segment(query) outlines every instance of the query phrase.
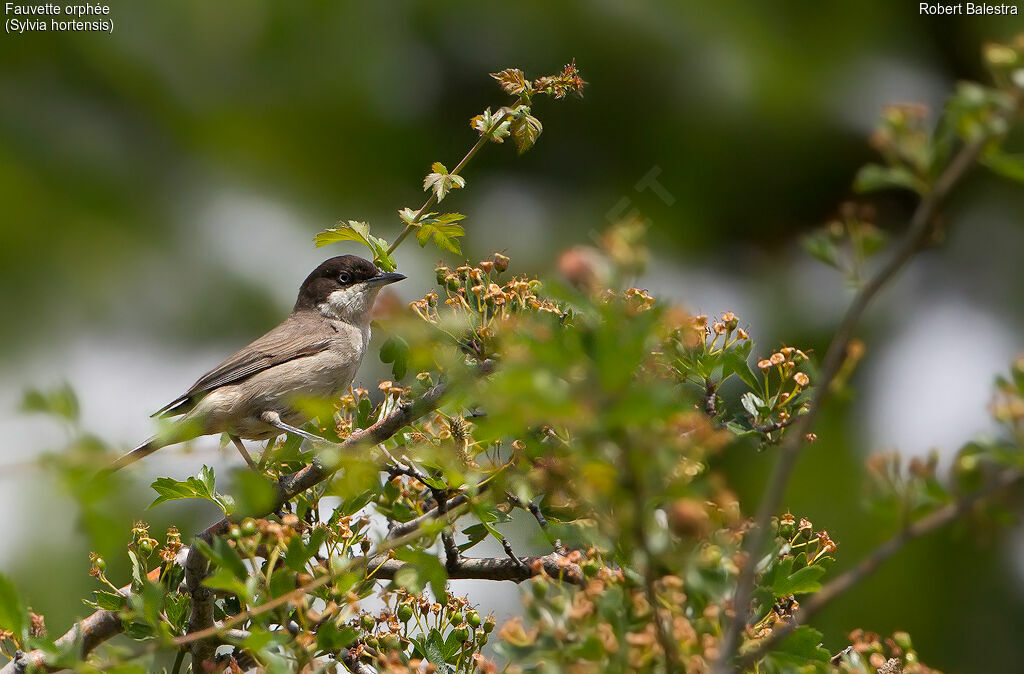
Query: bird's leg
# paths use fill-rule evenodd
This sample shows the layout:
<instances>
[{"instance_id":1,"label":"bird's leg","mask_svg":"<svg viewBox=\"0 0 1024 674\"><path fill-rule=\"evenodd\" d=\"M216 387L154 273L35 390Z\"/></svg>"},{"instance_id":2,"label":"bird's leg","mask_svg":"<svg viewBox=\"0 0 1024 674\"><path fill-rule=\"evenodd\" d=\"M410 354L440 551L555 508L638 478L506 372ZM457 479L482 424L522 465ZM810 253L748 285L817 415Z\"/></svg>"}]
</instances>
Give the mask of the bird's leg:
<instances>
[{"instance_id":1,"label":"bird's leg","mask_svg":"<svg viewBox=\"0 0 1024 674\"><path fill-rule=\"evenodd\" d=\"M277 412L268 410L263 412L260 417L263 422L269 425L284 431L312 441L325 442L329 442L321 437L285 423Z\"/></svg>"},{"instance_id":2,"label":"bird's leg","mask_svg":"<svg viewBox=\"0 0 1024 674\"><path fill-rule=\"evenodd\" d=\"M233 435L229 435L230 439L250 468L254 470L259 470L258 466L253 460L238 436L231 434Z\"/></svg>"}]
</instances>

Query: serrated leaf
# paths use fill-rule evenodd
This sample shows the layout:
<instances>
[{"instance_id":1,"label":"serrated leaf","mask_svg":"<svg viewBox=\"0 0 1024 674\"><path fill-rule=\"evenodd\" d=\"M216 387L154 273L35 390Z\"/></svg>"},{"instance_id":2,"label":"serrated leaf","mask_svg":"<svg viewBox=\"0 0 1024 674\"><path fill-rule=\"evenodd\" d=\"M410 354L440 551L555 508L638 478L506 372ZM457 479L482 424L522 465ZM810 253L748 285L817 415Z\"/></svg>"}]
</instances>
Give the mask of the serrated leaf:
<instances>
[{"instance_id":1,"label":"serrated leaf","mask_svg":"<svg viewBox=\"0 0 1024 674\"><path fill-rule=\"evenodd\" d=\"M511 126L511 133L517 149L517 153L521 155L530 149L536 142L544 129L539 119L529 114L523 114L512 121Z\"/></svg>"},{"instance_id":2,"label":"serrated leaf","mask_svg":"<svg viewBox=\"0 0 1024 674\"><path fill-rule=\"evenodd\" d=\"M106 591L97 590L93 592L96 606L104 610L117 611L124 607L125 603L125 598L123 595Z\"/></svg>"},{"instance_id":3,"label":"serrated leaf","mask_svg":"<svg viewBox=\"0 0 1024 674\"><path fill-rule=\"evenodd\" d=\"M497 115L492 114L489 107L483 113L474 117L470 121L470 126L476 130L481 136L488 134L491 141L497 143L503 143L504 139L510 135L508 113L506 108L501 109ZM498 123L498 117L502 117L502 121Z\"/></svg>"},{"instance_id":4,"label":"serrated leaf","mask_svg":"<svg viewBox=\"0 0 1024 674\"><path fill-rule=\"evenodd\" d=\"M745 410L755 419L760 417L760 412L759 408L764 406L764 402L752 392L746 392L741 398L741 403Z\"/></svg>"},{"instance_id":5,"label":"serrated leaf","mask_svg":"<svg viewBox=\"0 0 1024 674\"><path fill-rule=\"evenodd\" d=\"M825 572L825 568L815 565L802 567L788 575L780 575L776 577L772 585L772 590L775 595L783 597L791 595L811 593L822 589L819 580Z\"/></svg>"},{"instance_id":6,"label":"serrated leaf","mask_svg":"<svg viewBox=\"0 0 1024 674\"><path fill-rule=\"evenodd\" d=\"M775 648L775 652L782 653L813 661L822 661L827 662L831 656L830 652L821 646L823 636L822 633L806 625L798 627Z\"/></svg>"},{"instance_id":7,"label":"serrated leaf","mask_svg":"<svg viewBox=\"0 0 1024 674\"><path fill-rule=\"evenodd\" d=\"M490 73L491 77L498 81L503 91L508 94L513 95L518 95L530 90L530 86L525 77L524 73L520 70L516 68L508 68L496 73Z\"/></svg>"},{"instance_id":8,"label":"serrated leaf","mask_svg":"<svg viewBox=\"0 0 1024 674\"><path fill-rule=\"evenodd\" d=\"M174 629L176 633L180 634L184 632L185 620L189 616L191 603L190 598L187 594L176 592L166 594L165 601L165 613L171 625Z\"/></svg>"},{"instance_id":9,"label":"serrated leaf","mask_svg":"<svg viewBox=\"0 0 1024 674\"><path fill-rule=\"evenodd\" d=\"M233 497L215 492L215 478L213 468L204 465L197 475L184 481L180 481L165 477L159 478L150 485L159 496L147 507L152 508L167 501L191 498L198 498L216 503L226 515L231 513L234 508Z\"/></svg>"},{"instance_id":10,"label":"serrated leaf","mask_svg":"<svg viewBox=\"0 0 1024 674\"><path fill-rule=\"evenodd\" d=\"M350 220L345 223L339 222L336 227L325 230L317 234L314 240L317 247L321 247L332 243L344 241L354 241L363 244L372 252L375 264L384 271L394 271L397 267L391 255L387 252L390 245L385 239L371 235L369 223L358 221Z\"/></svg>"},{"instance_id":11,"label":"serrated leaf","mask_svg":"<svg viewBox=\"0 0 1024 674\"><path fill-rule=\"evenodd\" d=\"M441 162L436 162L431 166L432 172L425 177L423 187L425 191L433 191L439 204L450 190L462 188L465 186L465 179L458 175L449 174L447 169Z\"/></svg>"}]
</instances>

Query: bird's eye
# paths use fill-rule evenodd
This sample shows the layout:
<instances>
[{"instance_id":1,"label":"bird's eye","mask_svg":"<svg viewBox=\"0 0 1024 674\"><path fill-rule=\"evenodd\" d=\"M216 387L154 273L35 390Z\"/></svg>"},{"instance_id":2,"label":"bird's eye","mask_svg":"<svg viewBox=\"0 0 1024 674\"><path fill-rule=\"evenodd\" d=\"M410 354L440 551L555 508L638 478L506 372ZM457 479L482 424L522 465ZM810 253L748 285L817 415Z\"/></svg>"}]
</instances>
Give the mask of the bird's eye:
<instances>
[{"instance_id":1,"label":"bird's eye","mask_svg":"<svg viewBox=\"0 0 1024 674\"><path fill-rule=\"evenodd\" d=\"M351 278L349 272L342 272L339 276L339 281L343 284L349 283Z\"/></svg>"}]
</instances>

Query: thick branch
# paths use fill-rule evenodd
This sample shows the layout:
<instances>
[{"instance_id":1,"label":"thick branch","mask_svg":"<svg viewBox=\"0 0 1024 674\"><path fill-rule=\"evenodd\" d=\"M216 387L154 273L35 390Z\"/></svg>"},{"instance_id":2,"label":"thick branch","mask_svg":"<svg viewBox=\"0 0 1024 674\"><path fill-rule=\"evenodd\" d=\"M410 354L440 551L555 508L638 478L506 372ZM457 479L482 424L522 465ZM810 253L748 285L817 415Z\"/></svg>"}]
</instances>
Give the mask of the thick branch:
<instances>
[{"instance_id":1,"label":"thick branch","mask_svg":"<svg viewBox=\"0 0 1024 674\"><path fill-rule=\"evenodd\" d=\"M753 528L745 538L746 563L742 566L733 602L734 616L723 637L718 660L713 671L720 674L731 671L729 664L737 649L740 635L745 627L755 579L755 562L767 542L770 520L779 507L803 445L803 439L815 420L832 382L845 360L848 346L863 315L874 298L903 268L930 238L940 206L950 191L976 161L984 146L984 142L976 141L963 146L935 182L931 191L922 198L912 216L908 230L893 255L865 284L855 296L836 331L823 360L814 395L805 414L800 416L780 445L779 457L757 513Z\"/></svg>"},{"instance_id":2,"label":"thick branch","mask_svg":"<svg viewBox=\"0 0 1024 674\"><path fill-rule=\"evenodd\" d=\"M511 558L462 558L457 568L448 572L449 579L473 579L521 582L542 574L573 584L580 585L585 584L585 578L580 567L558 553L551 553L541 557L530 556ZM399 560L389 559L382 561L371 559L366 561L367 568L373 569L373 576L382 579L391 579L404 567L408 564Z\"/></svg>"},{"instance_id":3,"label":"thick branch","mask_svg":"<svg viewBox=\"0 0 1024 674\"><path fill-rule=\"evenodd\" d=\"M907 527L874 550L856 566L826 584L796 611L790 621L775 627L771 635L759 641L755 648L741 655L736 662L737 669L751 666L767 654L772 648L832 601L871 574L882 564L898 552L908 543L950 523L966 513L980 501L1023 480L1024 476L1018 469L1007 469L997 475L989 485L939 509Z\"/></svg>"},{"instance_id":4,"label":"thick branch","mask_svg":"<svg viewBox=\"0 0 1024 674\"><path fill-rule=\"evenodd\" d=\"M208 572L208 561L197 546L191 546L185 560L184 569L185 573L184 580L186 589L191 598L191 610L186 630L187 633L201 632L214 625L214 610L215 596L211 589L201 584ZM191 647L193 670L202 670L203 664L212 658L216 650L216 644L208 640L194 642ZM212 541L213 533L205 532L199 536L208 542Z\"/></svg>"}]
</instances>

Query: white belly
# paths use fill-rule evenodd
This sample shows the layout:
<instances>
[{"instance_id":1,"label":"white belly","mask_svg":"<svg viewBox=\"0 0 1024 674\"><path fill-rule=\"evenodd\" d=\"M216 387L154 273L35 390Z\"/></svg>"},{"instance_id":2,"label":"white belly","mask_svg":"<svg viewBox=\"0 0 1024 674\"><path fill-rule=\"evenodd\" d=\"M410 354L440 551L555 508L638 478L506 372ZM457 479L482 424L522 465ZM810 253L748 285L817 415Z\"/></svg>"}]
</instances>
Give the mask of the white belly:
<instances>
[{"instance_id":1,"label":"white belly","mask_svg":"<svg viewBox=\"0 0 1024 674\"><path fill-rule=\"evenodd\" d=\"M309 419L296 404L304 400L329 400L340 396L348 389L360 364L369 340L369 329L361 330L346 324L344 333L339 330L339 338L323 351L313 355L295 359L260 372L243 381L219 387L202 398L195 407L182 421L200 424L207 433L229 432L247 439L264 439L279 435L281 431L261 421L260 416L265 411L278 412L284 422L298 427Z\"/></svg>"}]
</instances>

